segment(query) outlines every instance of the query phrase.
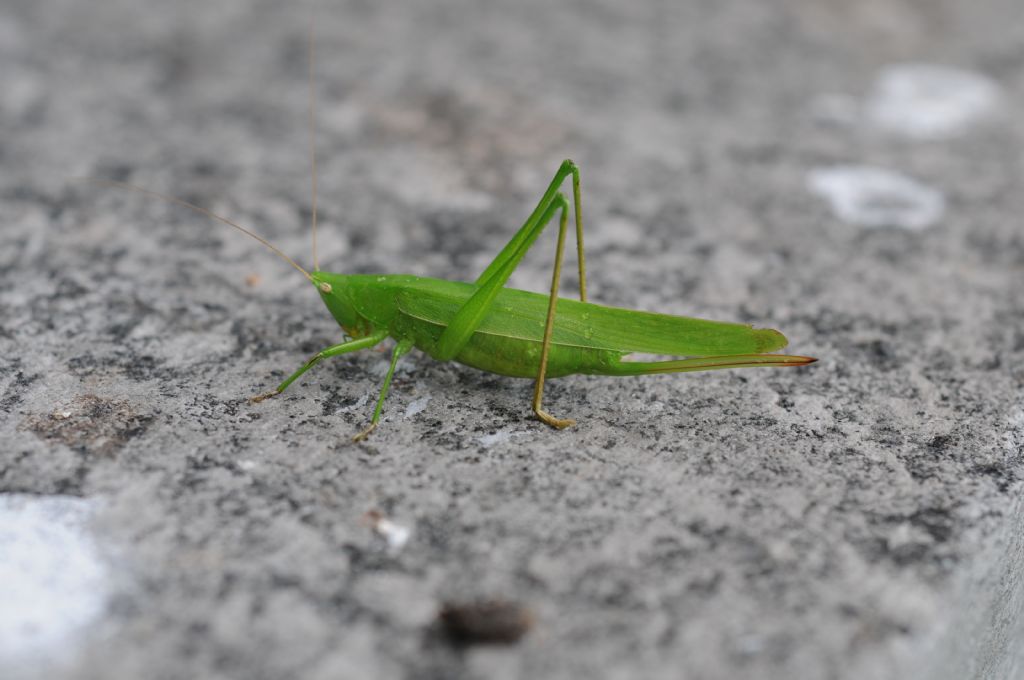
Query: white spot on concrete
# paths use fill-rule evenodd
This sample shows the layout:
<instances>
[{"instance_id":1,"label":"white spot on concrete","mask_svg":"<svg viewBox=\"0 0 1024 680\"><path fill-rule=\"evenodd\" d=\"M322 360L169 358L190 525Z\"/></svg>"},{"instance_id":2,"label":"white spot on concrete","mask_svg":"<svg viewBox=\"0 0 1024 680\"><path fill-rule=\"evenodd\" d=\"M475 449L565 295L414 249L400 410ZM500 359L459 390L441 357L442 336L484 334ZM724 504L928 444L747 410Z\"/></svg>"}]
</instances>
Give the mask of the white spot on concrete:
<instances>
[{"instance_id":1,"label":"white spot on concrete","mask_svg":"<svg viewBox=\"0 0 1024 680\"><path fill-rule=\"evenodd\" d=\"M808 188L828 201L835 217L848 223L869 228L901 228L915 231L925 229L940 220L945 211L945 198L939 191L904 175L885 169L867 166L841 165L812 170L808 178Z\"/></svg>"},{"instance_id":2,"label":"white spot on concrete","mask_svg":"<svg viewBox=\"0 0 1024 680\"><path fill-rule=\"evenodd\" d=\"M424 411L432 398L430 394L413 401L406 407L405 414L405 418L410 418Z\"/></svg>"},{"instance_id":3,"label":"white spot on concrete","mask_svg":"<svg viewBox=\"0 0 1024 680\"><path fill-rule=\"evenodd\" d=\"M394 554L398 552L406 545L412 534L411 528L399 524L387 518L379 511L373 510L366 513L365 519L370 522L371 526L377 535L384 539L390 552Z\"/></svg>"},{"instance_id":4,"label":"white spot on concrete","mask_svg":"<svg viewBox=\"0 0 1024 680\"><path fill-rule=\"evenodd\" d=\"M396 553L405 546L411 536L411 529L407 527L397 524L387 519L382 519L378 524L376 530L386 541L390 550Z\"/></svg>"},{"instance_id":5,"label":"white spot on concrete","mask_svg":"<svg viewBox=\"0 0 1024 680\"><path fill-rule=\"evenodd\" d=\"M929 140L950 137L991 116L997 111L1001 97L999 86L991 79L979 73L937 65L918 63L890 65L881 72L865 105L865 115L870 124L883 131L920 140Z\"/></svg>"},{"instance_id":6,"label":"white spot on concrete","mask_svg":"<svg viewBox=\"0 0 1024 680\"><path fill-rule=\"evenodd\" d=\"M477 439L478 443L485 449L490 448L496 445L510 441L512 438L526 435L528 433L509 429L497 431L491 434L485 435Z\"/></svg>"},{"instance_id":7,"label":"white spot on concrete","mask_svg":"<svg viewBox=\"0 0 1024 680\"><path fill-rule=\"evenodd\" d=\"M88 532L88 523L95 506L94 501L66 496L38 496L23 494L0 495L0 640L0 668L6 669L4 676L40 673L40 665L60 663L73 655L76 639L86 627L103 613L109 588L107 572L96 545Z\"/></svg>"}]
</instances>

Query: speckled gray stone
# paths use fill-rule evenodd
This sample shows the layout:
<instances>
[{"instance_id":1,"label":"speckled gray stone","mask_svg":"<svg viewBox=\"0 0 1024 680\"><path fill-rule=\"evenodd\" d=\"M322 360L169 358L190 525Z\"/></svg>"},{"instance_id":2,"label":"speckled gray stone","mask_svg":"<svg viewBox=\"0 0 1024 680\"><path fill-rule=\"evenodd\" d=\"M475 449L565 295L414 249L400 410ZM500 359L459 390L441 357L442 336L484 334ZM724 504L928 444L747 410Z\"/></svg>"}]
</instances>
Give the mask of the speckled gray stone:
<instances>
[{"instance_id":1,"label":"speckled gray stone","mask_svg":"<svg viewBox=\"0 0 1024 680\"><path fill-rule=\"evenodd\" d=\"M53 679L202 678L1017 678L1022 671L1020 470L1024 435L1022 277L1024 43L1018 0L543 2L539 0L315 3L6 0L0 14L0 491L96 497L95 535L108 552L113 595L75 660L39 673ZM247 404L341 334L303 278L247 238L184 210L137 195L70 182L82 174L128 180L192 200L247 224L309 266L306 33L310 18L317 22L321 264L340 272L403 272L471 280L531 211L562 157L582 166L591 298L605 303L777 327L790 337L792 351L822 358L809 369L657 376L643 379L570 378L549 383L547 405L580 425L557 433L528 418L531 385L412 354L400 366L381 428L363 445L349 441L367 420L388 356L371 351L330 360L274 401ZM884 66L909 60L983 72L1004 91L1004 113L940 142L897 139L848 119L823 121L812 104L820 96L863 98ZM839 222L805 183L814 167L866 164L910 175L946 196L946 215L922 231L866 230ZM431 615L444 601L499 597L530 607L534 628L512 647L461 647L449 643ZM514 275L515 286L544 290L554 251L550 234ZM413 532L401 550L390 549L365 519L374 509Z\"/></svg>"}]
</instances>

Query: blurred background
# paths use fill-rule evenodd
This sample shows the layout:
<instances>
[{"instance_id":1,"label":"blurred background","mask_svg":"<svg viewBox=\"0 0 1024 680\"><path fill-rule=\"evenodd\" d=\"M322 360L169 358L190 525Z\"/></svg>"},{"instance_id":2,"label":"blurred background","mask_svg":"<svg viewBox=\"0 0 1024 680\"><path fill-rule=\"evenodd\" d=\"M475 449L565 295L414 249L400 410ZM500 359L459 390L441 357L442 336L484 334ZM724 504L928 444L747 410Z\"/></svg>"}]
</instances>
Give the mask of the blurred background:
<instances>
[{"instance_id":1,"label":"blurred background","mask_svg":"<svg viewBox=\"0 0 1024 680\"><path fill-rule=\"evenodd\" d=\"M0 539L0 591L19 602L0 617L0 673L5 677L372 677L1021 678L1019 469L1024 439L1022 280L1024 25L1018 0L814 0L301 2L4 0L0 10ZM528 419L530 385L411 355L397 375L381 430L361 448L348 440L367 420L387 359L374 352L331 360L282 398L252 408L244 398L270 388L340 333L300 276L245 237L187 211L131 193L72 182L83 175L128 181L193 201L254 229L305 266L311 266L307 58L310 23L315 25L321 267L343 273L388 272L473 280L531 211L564 157L581 166L590 297L598 303L777 327L791 339L789 351L822 359L812 368L623 380L576 377L548 385L549 409L582 425L556 434ZM452 641L438 613L445 603L494 599L528 610L533 628L517 643L479 646ZM516 287L545 291L555 250L548 234L512 277ZM573 291L575 266L567 261L562 291Z\"/></svg>"}]
</instances>

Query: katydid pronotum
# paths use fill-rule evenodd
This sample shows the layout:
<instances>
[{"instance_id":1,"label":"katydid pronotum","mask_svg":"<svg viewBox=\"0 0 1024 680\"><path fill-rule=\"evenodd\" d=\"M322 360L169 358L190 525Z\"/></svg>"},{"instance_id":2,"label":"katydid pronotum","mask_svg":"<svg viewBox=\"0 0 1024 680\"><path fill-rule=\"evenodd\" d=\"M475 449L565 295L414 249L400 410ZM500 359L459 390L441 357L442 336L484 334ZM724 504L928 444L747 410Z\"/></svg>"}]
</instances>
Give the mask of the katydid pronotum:
<instances>
[{"instance_id":1,"label":"katydid pronotum","mask_svg":"<svg viewBox=\"0 0 1024 680\"><path fill-rule=\"evenodd\" d=\"M502 375L535 379L531 409L541 421L559 430L574 424L574 420L552 416L542 406L545 379L577 374L625 376L735 368L804 366L817 360L811 357L769 354L788 345L781 332L738 324L615 308L592 303L587 300L579 169L574 162L565 159L531 215L485 270L471 283L404 275L348 275L320 271L316 249L316 158L314 150L313 38L310 42L310 153L312 172L313 271L307 271L272 244L238 224L197 205L124 182L95 180L183 205L230 226L254 238L302 273L316 288L326 307L345 333L345 341L319 351L269 393L251 398L255 402L280 394L320 360L376 346L389 337L397 341L368 427L353 438L362 441L378 424L398 360L415 347L438 360L455 362ZM548 224L557 217L559 225L550 293L546 295L504 287L514 270ZM570 203L560 186L571 177L579 278L579 301L558 297ZM657 361L622 361L631 352L688 357Z\"/></svg>"}]
</instances>

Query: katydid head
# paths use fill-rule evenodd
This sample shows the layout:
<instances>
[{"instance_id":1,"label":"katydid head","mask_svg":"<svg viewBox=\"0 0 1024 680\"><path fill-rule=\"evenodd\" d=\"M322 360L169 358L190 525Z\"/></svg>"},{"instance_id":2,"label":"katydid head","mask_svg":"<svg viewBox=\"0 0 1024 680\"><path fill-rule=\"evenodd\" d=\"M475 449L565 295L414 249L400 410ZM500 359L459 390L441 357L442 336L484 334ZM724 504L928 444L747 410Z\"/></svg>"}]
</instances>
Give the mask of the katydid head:
<instances>
[{"instance_id":1,"label":"katydid head","mask_svg":"<svg viewBox=\"0 0 1024 680\"><path fill-rule=\"evenodd\" d=\"M346 283L347 279L344 275L320 271L313 271L310 277L311 282L316 286L321 298L331 314L348 335L354 338L359 338L367 335L373 330L372 326L357 310L350 297L351 289Z\"/></svg>"}]
</instances>

